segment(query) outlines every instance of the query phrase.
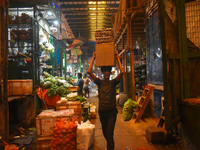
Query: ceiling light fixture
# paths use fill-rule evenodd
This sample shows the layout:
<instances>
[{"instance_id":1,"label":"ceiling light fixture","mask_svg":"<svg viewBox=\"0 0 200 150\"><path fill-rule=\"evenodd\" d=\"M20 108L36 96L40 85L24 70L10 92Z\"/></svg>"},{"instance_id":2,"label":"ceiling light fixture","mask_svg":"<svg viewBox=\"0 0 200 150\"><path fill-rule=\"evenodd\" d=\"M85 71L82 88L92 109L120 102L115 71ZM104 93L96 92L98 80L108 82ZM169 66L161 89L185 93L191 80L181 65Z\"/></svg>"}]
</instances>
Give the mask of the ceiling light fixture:
<instances>
[{"instance_id":1,"label":"ceiling light fixture","mask_svg":"<svg viewBox=\"0 0 200 150\"><path fill-rule=\"evenodd\" d=\"M98 4L106 4L106 1L99 1Z\"/></svg>"},{"instance_id":2,"label":"ceiling light fixture","mask_svg":"<svg viewBox=\"0 0 200 150\"><path fill-rule=\"evenodd\" d=\"M89 8L89 10L96 10L96 8ZM98 10L105 10L105 8L98 8Z\"/></svg>"},{"instance_id":3,"label":"ceiling light fixture","mask_svg":"<svg viewBox=\"0 0 200 150\"><path fill-rule=\"evenodd\" d=\"M105 10L105 8L98 8L98 10Z\"/></svg>"},{"instance_id":4,"label":"ceiling light fixture","mask_svg":"<svg viewBox=\"0 0 200 150\"><path fill-rule=\"evenodd\" d=\"M47 11L47 15L50 16L54 15L53 14L52 11Z\"/></svg>"},{"instance_id":5,"label":"ceiling light fixture","mask_svg":"<svg viewBox=\"0 0 200 150\"><path fill-rule=\"evenodd\" d=\"M89 10L96 10L96 8L89 8Z\"/></svg>"},{"instance_id":6,"label":"ceiling light fixture","mask_svg":"<svg viewBox=\"0 0 200 150\"><path fill-rule=\"evenodd\" d=\"M58 25L59 23L56 19L54 22L55 25Z\"/></svg>"},{"instance_id":7,"label":"ceiling light fixture","mask_svg":"<svg viewBox=\"0 0 200 150\"><path fill-rule=\"evenodd\" d=\"M98 4L106 4L106 1L98 1ZM94 1L89 1L88 4L96 4L96 2Z\"/></svg>"},{"instance_id":8,"label":"ceiling light fixture","mask_svg":"<svg viewBox=\"0 0 200 150\"><path fill-rule=\"evenodd\" d=\"M96 2L90 1L87 3L92 4L96 4Z\"/></svg>"}]
</instances>

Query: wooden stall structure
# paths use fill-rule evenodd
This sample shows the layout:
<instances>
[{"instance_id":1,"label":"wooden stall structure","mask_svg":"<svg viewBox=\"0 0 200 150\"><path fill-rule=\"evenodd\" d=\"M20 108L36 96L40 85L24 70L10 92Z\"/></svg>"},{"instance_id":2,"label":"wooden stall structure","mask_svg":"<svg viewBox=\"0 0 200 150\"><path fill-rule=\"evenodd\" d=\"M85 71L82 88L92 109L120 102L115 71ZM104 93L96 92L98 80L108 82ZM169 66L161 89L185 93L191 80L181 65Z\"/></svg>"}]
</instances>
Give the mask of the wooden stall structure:
<instances>
[{"instance_id":1,"label":"wooden stall structure","mask_svg":"<svg viewBox=\"0 0 200 150\"><path fill-rule=\"evenodd\" d=\"M125 70L125 73L123 77L123 87L122 91L127 94L128 98L133 98L131 99L136 100L136 98L135 91L140 90L138 91L143 91L138 89L137 89L136 85L135 76L135 66L138 66L139 64L140 63L136 63L142 61L143 57L139 57L136 62L135 60L137 58L134 52L135 52L136 48L140 50L143 55L143 50L145 47L146 36L145 29L145 6L148 4L149 0L133 0L135 1L129 0L121 0L119 6L118 11L113 18L114 22L113 28L114 32L114 39L116 48L119 52L119 55L122 60L123 69ZM147 66L144 63L143 66ZM144 84L146 83L145 81Z\"/></svg>"},{"instance_id":2,"label":"wooden stall structure","mask_svg":"<svg viewBox=\"0 0 200 150\"><path fill-rule=\"evenodd\" d=\"M1 121L0 126L0 134L4 140L5 139L8 143L9 137L9 117L8 102L7 83L7 75L8 57L8 17L8 13L9 1L7 0L2 0L0 3L0 21L1 19L0 28L0 117Z\"/></svg>"},{"instance_id":3,"label":"wooden stall structure","mask_svg":"<svg viewBox=\"0 0 200 150\"><path fill-rule=\"evenodd\" d=\"M1 21L0 26L0 121L1 119L0 126L0 135L4 141L9 142L9 135L12 128L10 128L10 122L14 121L14 124L18 121L22 122L28 125L29 125L34 122L35 122L35 95L32 94L32 82L33 81L29 82L30 88L28 87L23 87L29 90L28 93L18 90L15 89L19 89L23 90L22 86L16 87L16 85L25 85L20 83L15 84L17 80L13 81L8 81L8 30L9 20L8 13L9 1L7 0L3 0L0 4L0 17ZM18 93L21 92L21 94Z\"/></svg>"}]
</instances>

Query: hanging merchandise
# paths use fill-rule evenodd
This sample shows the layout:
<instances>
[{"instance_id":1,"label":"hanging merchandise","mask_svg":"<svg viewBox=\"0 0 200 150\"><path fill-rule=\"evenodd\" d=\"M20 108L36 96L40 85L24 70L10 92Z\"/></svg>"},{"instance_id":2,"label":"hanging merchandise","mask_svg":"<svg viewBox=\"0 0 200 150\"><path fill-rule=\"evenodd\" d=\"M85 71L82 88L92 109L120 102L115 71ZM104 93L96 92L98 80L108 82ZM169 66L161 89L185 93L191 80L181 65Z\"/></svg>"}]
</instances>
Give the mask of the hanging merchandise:
<instances>
[{"instance_id":1,"label":"hanging merchandise","mask_svg":"<svg viewBox=\"0 0 200 150\"><path fill-rule=\"evenodd\" d=\"M80 46L78 46L76 47L71 49L71 55L82 55L83 54L80 48Z\"/></svg>"},{"instance_id":2,"label":"hanging merchandise","mask_svg":"<svg viewBox=\"0 0 200 150\"><path fill-rule=\"evenodd\" d=\"M50 40L48 40L49 35L46 31L41 28L40 29L40 35L39 33L40 40L39 45L40 55L41 53L40 57L40 61L43 62L44 62L43 67L46 68L46 67L48 68L52 68L53 67L49 67L48 65L46 65L47 62L48 64L51 58L50 55L52 53L54 53L55 49L53 45L51 44Z\"/></svg>"},{"instance_id":3,"label":"hanging merchandise","mask_svg":"<svg viewBox=\"0 0 200 150\"><path fill-rule=\"evenodd\" d=\"M66 47L67 50L71 50L70 49L80 46L79 47L83 44L83 41L79 39L74 39L72 44Z\"/></svg>"},{"instance_id":4,"label":"hanging merchandise","mask_svg":"<svg viewBox=\"0 0 200 150\"><path fill-rule=\"evenodd\" d=\"M8 23L9 21L8 30L8 49L9 47L8 59L9 63L8 64L8 79L33 79L33 85L38 87L39 83L39 54L38 56L39 51L38 47L39 43L39 39L34 37L39 37L38 23L36 18L34 18L38 12L37 8L34 6L33 6L22 7L24 8L18 7L15 8L11 7L8 10ZM35 67L30 67L30 66L34 66Z\"/></svg>"}]
</instances>

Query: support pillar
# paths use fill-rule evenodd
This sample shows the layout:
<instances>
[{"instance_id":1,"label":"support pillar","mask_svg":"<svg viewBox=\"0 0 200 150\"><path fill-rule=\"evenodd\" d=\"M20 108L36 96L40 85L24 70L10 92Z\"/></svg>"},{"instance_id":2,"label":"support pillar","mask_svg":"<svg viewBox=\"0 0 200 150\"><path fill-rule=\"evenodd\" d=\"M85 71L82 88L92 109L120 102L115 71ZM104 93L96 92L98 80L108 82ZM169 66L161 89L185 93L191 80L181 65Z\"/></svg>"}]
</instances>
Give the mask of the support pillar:
<instances>
[{"instance_id":1,"label":"support pillar","mask_svg":"<svg viewBox=\"0 0 200 150\"><path fill-rule=\"evenodd\" d=\"M126 75L125 77L126 72L125 65L126 65L125 60L125 51L122 55L122 60L123 68L124 72L125 72L123 76L123 81L124 91L126 94L126 77L125 79ZM122 35L122 51L124 48L124 35Z\"/></svg>"},{"instance_id":2,"label":"support pillar","mask_svg":"<svg viewBox=\"0 0 200 150\"><path fill-rule=\"evenodd\" d=\"M135 95L135 79L134 64L134 35L133 30L134 32L133 26L133 22L130 18L130 23L129 21L131 28L131 48L130 46L131 52L131 64L132 62L131 66L132 78L132 93L133 91L132 95L132 99L135 100L136 100Z\"/></svg>"}]
</instances>

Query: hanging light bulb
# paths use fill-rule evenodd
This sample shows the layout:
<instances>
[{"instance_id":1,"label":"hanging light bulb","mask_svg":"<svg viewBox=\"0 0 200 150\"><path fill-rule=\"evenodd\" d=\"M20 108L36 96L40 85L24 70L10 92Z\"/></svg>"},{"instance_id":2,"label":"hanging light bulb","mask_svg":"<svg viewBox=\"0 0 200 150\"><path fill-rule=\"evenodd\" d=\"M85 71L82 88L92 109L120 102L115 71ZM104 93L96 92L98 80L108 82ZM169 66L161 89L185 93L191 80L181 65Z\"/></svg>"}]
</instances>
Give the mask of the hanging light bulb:
<instances>
[{"instance_id":1,"label":"hanging light bulb","mask_svg":"<svg viewBox=\"0 0 200 150\"><path fill-rule=\"evenodd\" d=\"M53 14L52 11L47 11L47 15L50 16L54 15Z\"/></svg>"},{"instance_id":2,"label":"hanging light bulb","mask_svg":"<svg viewBox=\"0 0 200 150\"><path fill-rule=\"evenodd\" d=\"M56 19L54 22L55 25L58 25L59 23Z\"/></svg>"}]
</instances>

